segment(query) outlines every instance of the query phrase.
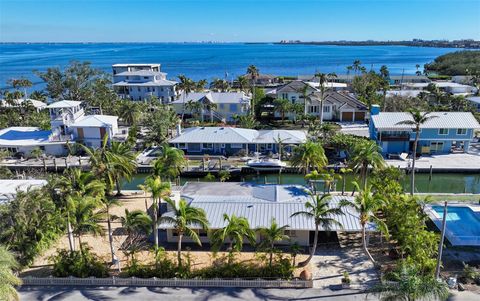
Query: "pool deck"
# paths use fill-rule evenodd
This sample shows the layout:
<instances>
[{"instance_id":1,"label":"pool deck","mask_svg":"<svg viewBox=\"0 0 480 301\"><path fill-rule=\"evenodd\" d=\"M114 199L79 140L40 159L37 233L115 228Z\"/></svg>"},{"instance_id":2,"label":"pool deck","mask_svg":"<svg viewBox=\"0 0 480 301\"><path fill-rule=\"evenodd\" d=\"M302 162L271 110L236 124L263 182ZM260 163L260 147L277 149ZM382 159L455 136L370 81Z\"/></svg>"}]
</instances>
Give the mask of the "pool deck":
<instances>
[{"instance_id":1,"label":"pool deck","mask_svg":"<svg viewBox=\"0 0 480 301\"><path fill-rule=\"evenodd\" d=\"M468 153L458 153L427 156L423 156L416 160L416 167L415 165L416 172L425 173L429 172L431 167L433 172L449 172L453 173L457 172L468 173L473 173L480 172L480 152L475 151ZM399 160L385 159L386 163L390 166L398 167L401 169L409 169L411 165L411 160Z\"/></svg>"}]
</instances>

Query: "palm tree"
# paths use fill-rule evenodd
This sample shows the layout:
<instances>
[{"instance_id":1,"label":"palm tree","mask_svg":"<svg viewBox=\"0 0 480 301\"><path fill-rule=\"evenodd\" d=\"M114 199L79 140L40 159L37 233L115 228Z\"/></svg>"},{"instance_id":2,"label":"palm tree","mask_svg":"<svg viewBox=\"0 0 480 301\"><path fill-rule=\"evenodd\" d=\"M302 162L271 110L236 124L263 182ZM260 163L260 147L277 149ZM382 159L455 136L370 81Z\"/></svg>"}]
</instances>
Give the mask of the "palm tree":
<instances>
[{"instance_id":1,"label":"palm tree","mask_svg":"<svg viewBox=\"0 0 480 301\"><path fill-rule=\"evenodd\" d=\"M354 60L353 64L352 65L352 69L354 70L355 74L355 76L358 72L358 71L362 69L361 63L362 64L360 60Z\"/></svg>"},{"instance_id":2,"label":"palm tree","mask_svg":"<svg viewBox=\"0 0 480 301\"><path fill-rule=\"evenodd\" d=\"M381 168L385 166L385 162L380 152L380 147L373 141L363 141L353 147L353 153L350 160L350 163L354 171L359 172L362 180L362 186L366 188L367 182L368 172L369 166L373 169Z\"/></svg>"},{"instance_id":3,"label":"palm tree","mask_svg":"<svg viewBox=\"0 0 480 301\"><path fill-rule=\"evenodd\" d=\"M0 299L8 301L13 300L19 300L18 294L15 287L21 285L21 280L14 274L13 270L18 268L18 264L13 254L8 251L5 247L0 245Z\"/></svg>"},{"instance_id":4,"label":"palm tree","mask_svg":"<svg viewBox=\"0 0 480 301\"><path fill-rule=\"evenodd\" d=\"M415 190L415 168L416 158L418 143L420 135L420 128L423 124L432 119L438 117L438 116L433 115L429 112L420 112L418 109L414 108L408 111L411 118L402 121L397 123L399 125L408 125L413 127L415 132L415 138L413 146L412 155L412 159L411 182L411 195L413 195Z\"/></svg>"},{"instance_id":5,"label":"palm tree","mask_svg":"<svg viewBox=\"0 0 480 301\"><path fill-rule=\"evenodd\" d=\"M173 208L172 215L165 215L161 217L160 221L164 223L172 225L178 236L177 261L180 268L182 265L181 259L182 243L182 239L184 235L188 236L196 243L201 246L201 243L199 235L196 231L196 229L200 228L207 232L208 228L208 222L205 211L203 209L197 208L192 206L183 199L181 199L178 203L170 199L166 199L166 202Z\"/></svg>"},{"instance_id":6,"label":"palm tree","mask_svg":"<svg viewBox=\"0 0 480 301\"><path fill-rule=\"evenodd\" d=\"M130 182L132 176L136 170L136 160L135 162L136 154L130 147L127 143L122 142L112 141L109 149L109 153L107 158L109 161L108 163L112 165L113 168L109 169L112 173L111 177L114 180L117 191L117 195L121 195L121 180L125 179Z\"/></svg>"},{"instance_id":7,"label":"palm tree","mask_svg":"<svg viewBox=\"0 0 480 301\"><path fill-rule=\"evenodd\" d=\"M178 96L182 95L183 101L183 107L181 117L182 122L184 118L185 108L185 99L188 95L190 93L193 91L197 88L196 84L193 80L189 78L184 75L179 75L178 78L180 81L177 85L178 89L180 90Z\"/></svg>"},{"instance_id":8,"label":"palm tree","mask_svg":"<svg viewBox=\"0 0 480 301\"><path fill-rule=\"evenodd\" d=\"M204 102L203 101L202 105L204 109L205 110L209 112L210 120L210 122L213 122L213 113L216 108L217 110L217 104L209 101L208 100ZM202 122L203 120L203 113L202 115Z\"/></svg>"},{"instance_id":9,"label":"palm tree","mask_svg":"<svg viewBox=\"0 0 480 301\"><path fill-rule=\"evenodd\" d=\"M321 144L316 142L311 141L307 141L307 142L298 146L294 148L290 161L292 166L300 168L305 174L309 173L311 169L319 170L325 167L329 163L325 155L325 152Z\"/></svg>"},{"instance_id":10,"label":"palm tree","mask_svg":"<svg viewBox=\"0 0 480 301\"><path fill-rule=\"evenodd\" d=\"M122 225L122 228L126 231L127 235L126 247L130 248L136 239L133 235L139 235L140 233L144 233L147 235L150 233L152 224L152 219L144 212L140 210L129 211L128 209L125 209L125 216L120 217L120 221ZM132 259L134 257L134 250L131 250Z\"/></svg>"},{"instance_id":11,"label":"palm tree","mask_svg":"<svg viewBox=\"0 0 480 301\"><path fill-rule=\"evenodd\" d=\"M389 277L393 281L386 281L375 287L370 291L374 294L380 295L381 300L408 300L447 300L449 296L449 289L445 282L437 280L433 275L423 275L418 269L413 266L406 266L406 264L402 264L401 268L390 273Z\"/></svg>"},{"instance_id":12,"label":"palm tree","mask_svg":"<svg viewBox=\"0 0 480 301\"><path fill-rule=\"evenodd\" d=\"M287 99L279 98L274 101L274 103L275 111L279 112L281 114L282 124L284 123L286 112L287 114L290 110L290 103Z\"/></svg>"},{"instance_id":13,"label":"palm tree","mask_svg":"<svg viewBox=\"0 0 480 301\"><path fill-rule=\"evenodd\" d=\"M238 76L236 80L237 81L240 92L248 92L249 84L248 79L244 76Z\"/></svg>"},{"instance_id":14,"label":"palm tree","mask_svg":"<svg viewBox=\"0 0 480 301\"><path fill-rule=\"evenodd\" d=\"M229 240L229 246L228 248L229 252L240 252L243 246L244 238L247 238L251 245L255 245L255 232L251 228L248 221L245 217L237 217L234 213L230 216L224 213L223 218L226 226L221 229L214 231L211 238L213 250L218 251L222 245L225 241Z\"/></svg>"},{"instance_id":15,"label":"palm tree","mask_svg":"<svg viewBox=\"0 0 480 301\"><path fill-rule=\"evenodd\" d=\"M329 203L332 197L328 194L320 195L311 195L311 201L307 201L305 204L305 211L300 211L295 213L291 215L291 217L300 216L309 220L313 220L315 226L314 239L313 245L311 249L309 257L303 262L299 263L299 266L302 267L306 266L311 260L315 253L318 241L318 237L319 227L322 226L323 230L330 230L333 225L336 225L343 228L342 224L335 219L330 216L335 215L342 215L343 213L340 206L338 207L332 207Z\"/></svg>"},{"instance_id":16,"label":"palm tree","mask_svg":"<svg viewBox=\"0 0 480 301\"><path fill-rule=\"evenodd\" d=\"M179 176L181 172L183 167L186 165L187 161L182 150L166 145L163 145L161 155L154 163L153 170L153 175L162 177L171 181Z\"/></svg>"},{"instance_id":17,"label":"palm tree","mask_svg":"<svg viewBox=\"0 0 480 301\"><path fill-rule=\"evenodd\" d=\"M230 87L229 83L226 80L217 78L212 81L211 85L210 85L212 89L217 91L218 92L226 92L228 91Z\"/></svg>"},{"instance_id":18,"label":"palm tree","mask_svg":"<svg viewBox=\"0 0 480 301\"><path fill-rule=\"evenodd\" d=\"M279 226L277 223L275 218L272 218L271 222L269 227L262 227L257 229L258 233L260 234L261 240L259 247L268 250L269 254L269 267L271 268L272 264L273 256L275 249L275 243L278 242L288 240L289 236L285 235L285 231L288 227L288 225Z\"/></svg>"},{"instance_id":19,"label":"palm tree","mask_svg":"<svg viewBox=\"0 0 480 301\"><path fill-rule=\"evenodd\" d=\"M256 81L259 75L259 70L256 66L252 65L250 65L247 69L247 73L251 78L252 96L252 102L251 107L253 108L255 108L255 103L254 105L255 99L255 91ZM254 115L254 109L252 111L252 115Z\"/></svg>"},{"instance_id":20,"label":"palm tree","mask_svg":"<svg viewBox=\"0 0 480 301\"><path fill-rule=\"evenodd\" d=\"M345 200L342 200L341 205L344 206L350 206L354 208L360 215L360 222L362 230L362 246L364 251L375 266L376 263L368 250L366 240L366 228L369 223L375 223L378 228L384 235L389 236L387 226L384 221L376 216L377 211L384 206L384 200L377 195L372 193L370 185L366 185L362 190L357 182L353 182L353 184L358 192L358 193L353 202Z\"/></svg>"},{"instance_id":21,"label":"palm tree","mask_svg":"<svg viewBox=\"0 0 480 301\"><path fill-rule=\"evenodd\" d=\"M193 100L189 100L186 105L186 110L190 111L192 114L193 115L198 117L201 113L202 109L202 105L200 102Z\"/></svg>"},{"instance_id":22,"label":"palm tree","mask_svg":"<svg viewBox=\"0 0 480 301\"><path fill-rule=\"evenodd\" d=\"M297 243L299 242L295 242L291 245L290 246L290 254L292 258L292 266L295 267L296 265L296 258L298 254L302 251L302 247Z\"/></svg>"},{"instance_id":23,"label":"palm tree","mask_svg":"<svg viewBox=\"0 0 480 301\"><path fill-rule=\"evenodd\" d=\"M52 182L53 189L58 192L60 201L59 207L63 209L67 226L70 251L75 251L75 241L73 236L72 223L71 209L69 205L69 198L76 198L91 197L99 199L103 197L105 192L105 184L96 178L94 174L90 172L84 172L79 169L70 168L65 170L62 176L56 180L52 177L49 182Z\"/></svg>"},{"instance_id":24,"label":"palm tree","mask_svg":"<svg viewBox=\"0 0 480 301\"><path fill-rule=\"evenodd\" d=\"M323 109L324 101L326 98L326 92L328 88L328 81L338 76L334 73L329 73L327 74L319 72L314 74L314 76L318 78L319 82L319 89L321 93L320 104L320 115L319 117L321 125L323 122Z\"/></svg>"},{"instance_id":25,"label":"palm tree","mask_svg":"<svg viewBox=\"0 0 480 301\"><path fill-rule=\"evenodd\" d=\"M202 92L205 88L205 87L208 83L206 79L202 79L198 81L197 81L195 85L195 92Z\"/></svg>"},{"instance_id":26,"label":"palm tree","mask_svg":"<svg viewBox=\"0 0 480 301\"><path fill-rule=\"evenodd\" d=\"M119 112L118 112L120 119L124 122L129 125L132 125L137 124L141 116L142 112L140 104L129 100L122 100L119 104Z\"/></svg>"},{"instance_id":27,"label":"palm tree","mask_svg":"<svg viewBox=\"0 0 480 301\"><path fill-rule=\"evenodd\" d=\"M97 199L90 197L86 197L82 198L78 196L68 197L68 205L71 211L73 233L78 239L80 250L83 251L82 243L81 238L83 234L104 235L105 229L98 223L105 220L105 216L104 212L98 210L99 205L99 201Z\"/></svg>"},{"instance_id":28,"label":"palm tree","mask_svg":"<svg viewBox=\"0 0 480 301\"><path fill-rule=\"evenodd\" d=\"M340 168L339 172L341 176L342 180L342 195L346 194L345 193L346 185L346 175L352 172L353 172L353 170L349 168L343 167L345 168Z\"/></svg>"},{"instance_id":29,"label":"palm tree","mask_svg":"<svg viewBox=\"0 0 480 301\"><path fill-rule=\"evenodd\" d=\"M113 263L115 262L117 258L116 256L114 247L113 242L113 232L111 224L112 219L115 219L116 217L111 215L110 212L111 207L120 205L120 201L107 195L101 198L101 202L104 207L104 211L106 216L107 222L107 227L109 242L111 252L112 262Z\"/></svg>"},{"instance_id":30,"label":"palm tree","mask_svg":"<svg viewBox=\"0 0 480 301\"><path fill-rule=\"evenodd\" d=\"M171 191L170 182L163 182L159 176L151 176L153 177L148 177L145 181L144 185L138 186L143 190L151 194L152 202L152 212L153 228L155 248L158 248L158 223L159 205L162 201L164 199L170 196Z\"/></svg>"}]
</instances>

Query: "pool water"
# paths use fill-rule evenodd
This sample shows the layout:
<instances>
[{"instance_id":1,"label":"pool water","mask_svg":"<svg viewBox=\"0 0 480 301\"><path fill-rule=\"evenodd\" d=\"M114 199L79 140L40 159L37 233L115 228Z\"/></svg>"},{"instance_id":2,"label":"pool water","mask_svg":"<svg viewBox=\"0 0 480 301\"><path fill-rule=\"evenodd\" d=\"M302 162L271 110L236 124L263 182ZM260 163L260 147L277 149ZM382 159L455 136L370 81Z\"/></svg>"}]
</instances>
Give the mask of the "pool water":
<instances>
[{"instance_id":1,"label":"pool water","mask_svg":"<svg viewBox=\"0 0 480 301\"><path fill-rule=\"evenodd\" d=\"M457 239L480 240L480 212L478 213L475 212L470 208L466 206L447 206L446 229L446 235L449 240L452 241L448 234L452 234ZM444 206L432 206L432 208L440 217L439 221L442 223Z\"/></svg>"}]
</instances>

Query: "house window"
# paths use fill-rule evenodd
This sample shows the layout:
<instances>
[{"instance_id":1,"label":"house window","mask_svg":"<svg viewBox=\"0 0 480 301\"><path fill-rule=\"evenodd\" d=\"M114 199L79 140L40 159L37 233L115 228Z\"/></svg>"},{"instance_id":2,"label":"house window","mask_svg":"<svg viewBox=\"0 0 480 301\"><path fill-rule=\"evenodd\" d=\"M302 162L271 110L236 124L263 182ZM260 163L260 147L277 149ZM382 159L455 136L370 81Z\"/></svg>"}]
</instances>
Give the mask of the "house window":
<instances>
[{"instance_id":1,"label":"house window","mask_svg":"<svg viewBox=\"0 0 480 301\"><path fill-rule=\"evenodd\" d=\"M221 145L221 148L225 148L225 144L223 142Z\"/></svg>"},{"instance_id":2,"label":"house window","mask_svg":"<svg viewBox=\"0 0 480 301\"><path fill-rule=\"evenodd\" d=\"M439 129L439 135L448 135L449 130L444 128L440 128L442 129Z\"/></svg>"},{"instance_id":3,"label":"house window","mask_svg":"<svg viewBox=\"0 0 480 301\"><path fill-rule=\"evenodd\" d=\"M219 109L222 110L223 110L225 106L224 105L222 102L220 105L219 103Z\"/></svg>"},{"instance_id":4,"label":"house window","mask_svg":"<svg viewBox=\"0 0 480 301\"><path fill-rule=\"evenodd\" d=\"M229 110L232 112L236 112L237 110L237 105L235 104L230 104Z\"/></svg>"},{"instance_id":5,"label":"house window","mask_svg":"<svg viewBox=\"0 0 480 301\"><path fill-rule=\"evenodd\" d=\"M144 79L148 79L148 77L144 77Z\"/></svg>"},{"instance_id":6,"label":"house window","mask_svg":"<svg viewBox=\"0 0 480 301\"><path fill-rule=\"evenodd\" d=\"M201 147L201 144L199 143L189 143L188 146L188 150L192 152L193 152L197 151L196 152L200 151Z\"/></svg>"},{"instance_id":7,"label":"house window","mask_svg":"<svg viewBox=\"0 0 480 301\"><path fill-rule=\"evenodd\" d=\"M330 112L330 108L332 107L329 106L324 106L323 109L324 114L325 113L329 113Z\"/></svg>"},{"instance_id":8,"label":"house window","mask_svg":"<svg viewBox=\"0 0 480 301\"><path fill-rule=\"evenodd\" d=\"M270 143L266 145L266 149L268 150L272 150L273 148L273 144Z\"/></svg>"},{"instance_id":9,"label":"house window","mask_svg":"<svg viewBox=\"0 0 480 301\"><path fill-rule=\"evenodd\" d=\"M442 142L431 142L430 147L430 149L431 153L435 153L440 152L443 150L444 143Z\"/></svg>"},{"instance_id":10,"label":"house window","mask_svg":"<svg viewBox=\"0 0 480 301\"><path fill-rule=\"evenodd\" d=\"M320 107L316 106L309 106L309 113L318 113L318 108Z\"/></svg>"},{"instance_id":11,"label":"house window","mask_svg":"<svg viewBox=\"0 0 480 301\"><path fill-rule=\"evenodd\" d=\"M292 96L291 98L291 102L294 104L295 103L297 98L295 97L297 96Z\"/></svg>"},{"instance_id":12,"label":"house window","mask_svg":"<svg viewBox=\"0 0 480 301\"><path fill-rule=\"evenodd\" d=\"M181 149L186 149L186 144L184 143L178 143L178 148Z\"/></svg>"},{"instance_id":13,"label":"house window","mask_svg":"<svg viewBox=\"0 0 480 301\"><path fill-rule=\"evenodd\" d=\"M234 143L230 144L230 146L231 148L240 149L242 148L242 144L237 143Z\"/></svg>"},{"instance_id":14,"label":"house window","mask_svg":"<svg viewBox=\"0 0 480 301\"><path fill-rule=\"evenodd\" d=\"M140 87L137 88L138 92L142 91L141 90Z\"/></svg>"},{"instance_id":15,"label":"house window","mask_svg":"<svg viewBox=\"0 0 480 301\"><path fill-rule=\"evenodd\" d=\"M147 87L147 92L150 92L150 87Z\"/></svg>"},{"instance_id":16,"label":"house window","mask_svg":"<svg viewBox=\"0 0 480 301\"><path fill-rule=\"evenodd\" d=\"M202 146L203 149L213 149L213 144L211 143L203 143Z\"/></svg>"},{"instance_id":17,"label":"house window","mask_svg":"<svg viewBox=\"0 0 480 301\"><path fill-rule=\"evenodd\" d=\"M465 128L461 129L457 129L457 135L466 135L467 133L467 129L463 129Z\"/></svg>"},{"instance_id":18,"label":"house window","mask_svg":"<svg viewBox=\"0 0 480 301\"><path fill-rule=\"evenodd\" d=\"M282 98L284 99L288 99L288 93L282 93Z\"/></svg>"},{"instance_id":19,"label":"house window","mask_svg":"<svg viewBox=\"0 0 480 301\"><path fill-rule=\"evenodd\" d=\"M285 229L284 234L291 238L292 237L297 237L297 234L295 230L286 230Z\"/></svg>"}]
</instances>

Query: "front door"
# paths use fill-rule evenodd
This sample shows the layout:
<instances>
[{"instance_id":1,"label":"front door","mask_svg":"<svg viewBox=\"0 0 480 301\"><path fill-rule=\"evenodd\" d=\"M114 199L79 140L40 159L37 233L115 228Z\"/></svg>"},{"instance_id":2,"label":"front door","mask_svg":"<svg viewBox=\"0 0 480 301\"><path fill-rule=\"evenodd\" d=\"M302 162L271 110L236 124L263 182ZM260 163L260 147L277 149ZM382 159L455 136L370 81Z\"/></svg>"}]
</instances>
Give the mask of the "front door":
<instances>
[{"instance_id":1,"label":"front door","mask_svg":"<svg viewBox=\"0 0 480 301\"><path fill-rule=\"evenodd\" d=\"M77 128L78 139L83 140L84 136L84 133L83 128Z\"/></svg>"}]
</instances>

